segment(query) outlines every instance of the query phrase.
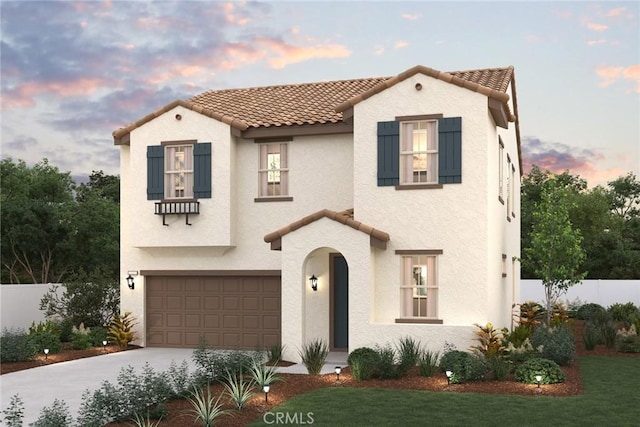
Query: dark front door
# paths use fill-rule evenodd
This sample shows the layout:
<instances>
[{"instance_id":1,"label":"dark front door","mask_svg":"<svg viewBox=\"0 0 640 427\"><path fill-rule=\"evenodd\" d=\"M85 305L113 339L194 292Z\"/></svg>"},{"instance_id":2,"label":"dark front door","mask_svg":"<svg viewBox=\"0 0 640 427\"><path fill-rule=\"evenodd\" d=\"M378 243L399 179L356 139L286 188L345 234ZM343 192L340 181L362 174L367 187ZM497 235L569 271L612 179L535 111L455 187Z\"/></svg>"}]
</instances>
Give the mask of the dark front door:
<instances>
[{"instance_id":1,"label":"dark front door","mask_svg":"<svg viewBox=\"0 0 640 427\"><path fill-rule=\"evenodd\" d=\"M349 280L348 267L347 263L344 257L339 255L332 255L332 290L331 301L332 311L331 315L332 325L332 349L342 349L346 350L348 347L348 317L349 299L348 284Z\"/></svg>"}]
</instances>

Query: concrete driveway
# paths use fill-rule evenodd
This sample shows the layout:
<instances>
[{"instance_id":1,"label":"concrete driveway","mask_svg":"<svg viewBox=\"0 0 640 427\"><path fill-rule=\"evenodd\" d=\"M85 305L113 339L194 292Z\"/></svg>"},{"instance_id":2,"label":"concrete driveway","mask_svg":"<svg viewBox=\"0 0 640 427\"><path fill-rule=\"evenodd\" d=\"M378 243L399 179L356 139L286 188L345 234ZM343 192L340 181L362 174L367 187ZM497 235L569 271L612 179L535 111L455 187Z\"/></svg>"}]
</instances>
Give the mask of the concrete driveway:
<instances>
[{"instance_id":1,"label":"concrete driveway","mask_svg":"<svg viewBox=\"0 0 640 427\"><path fill-rule=\"evenodd\" d=\"M99 388L101 384L105 380L115 384L121 369L131 365L138 374L147 361L156 372L167 371L173 360L179 367L185 360L188 364L190 373L195 372L195 365L191 358L194 349L152 348L140 349L109 354L39 367L7 374L0 376L1 411L9 407L11 397L16 394L20 396L24 404L24 426L28 425L37 419L43 407L52 405L54 399L64 400L68 406L74 419L77 417L83 392L88 389L92 391ZM0 419L5 418L3 413Z\"/></svg>"}]
</instances>

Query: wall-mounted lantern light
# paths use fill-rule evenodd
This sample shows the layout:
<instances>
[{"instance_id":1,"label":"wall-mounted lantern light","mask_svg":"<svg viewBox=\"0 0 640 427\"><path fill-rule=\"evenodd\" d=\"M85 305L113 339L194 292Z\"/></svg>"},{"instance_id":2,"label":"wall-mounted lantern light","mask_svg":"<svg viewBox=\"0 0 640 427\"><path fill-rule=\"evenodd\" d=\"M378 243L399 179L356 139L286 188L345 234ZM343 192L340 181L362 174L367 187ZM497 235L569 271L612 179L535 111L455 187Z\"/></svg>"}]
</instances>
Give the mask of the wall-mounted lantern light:
<instances>
[{"instance_id":1,"label":"wall-mounted lantern light","mask_svg":"<svg viewBox=\"0 0 640 427\"><path fill-rule=\"evenodd\" d=\"M133 290L135 286L135 284L133 276L130 273L126 278L126 279L129 289Z\"/></svg>"},{"instance_id":2,"label":"wall-mounted lantern light","mask_svg":"<svg viewBox=\"0 0 640 427\"><path fill-rule=\"evenodd\" d=\"M310 280L311 284L311 287L313 291L317 291L318 281L317 277L314 275L312 275L309 280Z\"/></svg>"}]
</instances>

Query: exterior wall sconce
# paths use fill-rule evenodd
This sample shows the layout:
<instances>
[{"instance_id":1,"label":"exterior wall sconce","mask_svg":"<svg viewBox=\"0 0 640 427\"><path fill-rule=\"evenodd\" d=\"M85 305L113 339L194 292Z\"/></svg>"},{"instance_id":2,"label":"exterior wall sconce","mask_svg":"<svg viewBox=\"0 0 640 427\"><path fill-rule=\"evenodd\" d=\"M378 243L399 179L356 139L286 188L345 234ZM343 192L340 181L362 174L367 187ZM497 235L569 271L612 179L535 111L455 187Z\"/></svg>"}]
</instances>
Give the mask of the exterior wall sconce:
<instances>
[{"instance_id":1,"label":"exterior wall sconce","mask_svg":"<svg viewBox=\"0 0 640 427\"><path fill-rule=\"evenodd\" d=\"M133 276L130 273L126 278L126 279L129 289L133 290L135 288L135 284Z\"/></svg>"},{"instance_id":2,"label":"exterior wall sconce","mask_svg":"<svg viewBox=\"0 0 640 427\"><path fill-rule=\"evenodd\" d=\"M317 291L318 281L317 277L314 275L312 275L309 280L310 280L311 284L311 287L313 291Z\"/></svg>"}]
</instances>

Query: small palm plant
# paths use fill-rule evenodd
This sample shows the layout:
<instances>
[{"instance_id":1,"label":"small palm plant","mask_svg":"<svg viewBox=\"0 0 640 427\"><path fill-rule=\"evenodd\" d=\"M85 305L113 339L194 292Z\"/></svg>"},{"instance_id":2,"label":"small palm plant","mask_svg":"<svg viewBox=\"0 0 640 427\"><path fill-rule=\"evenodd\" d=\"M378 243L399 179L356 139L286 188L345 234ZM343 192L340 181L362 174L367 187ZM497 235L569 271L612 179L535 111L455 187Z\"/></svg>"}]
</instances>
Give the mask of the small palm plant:
<instances>
[{"instance_id":1,"label":"small palm plant","mask_svg":"<svg viewBox=\"0 0 640 427\"><path fill-rule=\"evenodd\" d=\"M208 386L206 396L203 389L198 390L195 386L191 397L187 398L193 407L189 412L194 415L196 421L201 421L205 427L209 427L214 425L218 419L218 418L232 413L230 410L223 410L220 401L221 395L214 401Z\"/></svg>"},{"instance_id":2,"label":"small palm plant","mask_svg":"<svg viewBox=\"0 0 640 427\"><path fill-rule=\"evenodd\" d=\"M299 354L310 375L319 375L324 365L329 353L328 345L322 339L317 339L304 345Z\"/></svg>"},{"instance_id":3,"label":"small palm plant","mask_svg":"<svg viewBox=\"0 0 640 427\"><path fill-rule=\"evenodd\" d=\"M160 425L161 420L152 421L147 413L147 418L143 417L137 413L136 413L132 420L133 426L136 427L156 427Z\"/></svg>"},{"instance_id":4,"label":"small palm plant","mask_svg":"<svg viewBox=\"0 0 640 427\"><path fill-rule=\"evenodd\" d=\"M232 373L227 370L223 383L226 390L226 394L230 397L230 399L238 410L242 410L247 401L251 399L254 395L255 382L252 378L248 380L243 377L242 368L237 375Z\"/></svg>"}]
</instances>

